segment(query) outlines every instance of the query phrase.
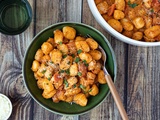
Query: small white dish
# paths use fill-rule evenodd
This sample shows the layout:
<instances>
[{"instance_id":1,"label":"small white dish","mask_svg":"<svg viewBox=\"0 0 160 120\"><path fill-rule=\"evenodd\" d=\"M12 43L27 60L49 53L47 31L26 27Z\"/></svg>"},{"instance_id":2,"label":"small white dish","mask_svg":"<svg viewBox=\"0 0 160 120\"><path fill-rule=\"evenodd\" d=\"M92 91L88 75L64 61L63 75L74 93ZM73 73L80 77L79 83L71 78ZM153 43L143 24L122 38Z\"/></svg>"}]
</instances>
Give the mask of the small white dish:
<instances>
[{"instance_id":1,"label":"small white dish","mask_svg":"<svg viewBox=\"0 0 160 120\"><path fill-rule=\"evenodd\" d=\"M7 120L10 116L12 112L12 104L9 98L3 94L0 93L0 120Z\"/></svg>"},{"instance_id":2,"label":"small white dish","mask_svg":"<svg viewBox=\"0 0 160 120\"><path fill-rule=\"evenodd\" d=\"M108 32L115 37L123 42L133 45L138 46L160 46L160 42L148 42L138 41L125 36L113 29L104 19L99 12L94 1L95 0L87 0L88 2L89 7L92 13L96 20L101 26L102 27Z\"/></svg>"}]
</instances>

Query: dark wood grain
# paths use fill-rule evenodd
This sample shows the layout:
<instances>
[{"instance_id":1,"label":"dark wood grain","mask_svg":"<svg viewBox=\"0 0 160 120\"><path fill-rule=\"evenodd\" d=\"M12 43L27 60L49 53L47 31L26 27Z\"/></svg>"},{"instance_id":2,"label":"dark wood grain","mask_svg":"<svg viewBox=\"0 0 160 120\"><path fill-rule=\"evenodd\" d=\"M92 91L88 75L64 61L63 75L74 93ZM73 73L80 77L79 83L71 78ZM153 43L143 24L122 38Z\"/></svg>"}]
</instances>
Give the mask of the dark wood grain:
<instances>
[{"instance_id":1,"label":"dark wood grain","mask_svg":"<svg viewBox=\"0 0 160 120\"><path fill-rule=\"evenodd\" d=\"M69 120L74 118L55 114L50 112L39 105L31 98L25 87L23 82L22 69L23 61L25 52L33 37L39 32L46 27L54 23L67 21L80 22L87 24L94 27L104 34L108 39L112 46L116 56L117 62L117 77L115 85L122 100L130 120L156 120L160 119L160 47L138 47L126 44L113 37L100 26L96 21L90 11L86 0L28 0L31 5L33 12L33 18L31 24L27 30L21 34L13 36L4 35L0 33L0 92L6 95L10 98L13 105L13 111L11 116L9 120L62 120L66 119ZM102 104L85 114L79 116L80 120L122 120L115 103L110 93L109 96L104 100Z\"/></svg>"},{"instance_id":2,"label":"dark wood grain","mask_svg":"<svg viewBox=\"0 0 160 120\"><path fill-rule=\"evenodd\" d=\"M159 95L160 93L159 88L160 72L160 68L159 64L157 64L159 61L159 53L158 51L160 48L158 47L143 48L130 46L129 49L129 54L130 52L128 59L129 57L128 74L128 97L127 95L128 101L128 112L132 117L130 118L139 120L144 119L149 120L153 119L156 120L160 118L159 109L160 104L158 103L160 102Z\"/></svg>"},{"instance_id":3,"label":"dark wood grain","mask_svg":"<svg viewBox=\"0 0 160 120\"><path fill-rule=\"evenodd\" d=\"M25 87L23 83L22 68L23 60L26 49L31 41L33 37L33 21L30 26L24 33L17 35L13 36L9 36L1 34L0 35L0 80L0 92L6 95L10 98L13 105L13 111L11 117L9 118L13 120L26 119L30 119L30 116L29 116L32 110L32 100ZM33 7L33 1L29 1L32 7Z\"/></svg>"}]
</instances>

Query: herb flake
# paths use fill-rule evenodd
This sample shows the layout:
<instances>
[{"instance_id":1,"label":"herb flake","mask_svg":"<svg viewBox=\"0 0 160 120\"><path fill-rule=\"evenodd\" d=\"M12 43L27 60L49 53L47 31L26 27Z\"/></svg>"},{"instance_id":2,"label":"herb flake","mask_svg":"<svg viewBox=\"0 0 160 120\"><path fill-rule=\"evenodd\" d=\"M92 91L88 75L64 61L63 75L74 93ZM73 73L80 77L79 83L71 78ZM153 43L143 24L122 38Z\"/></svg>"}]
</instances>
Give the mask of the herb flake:
<instances>
[{"instance_id":1,"label":"herb flake","mask_svg":"<svg viewBox=\"0 0 160 120\"><path fill-rule=\"evenodd\" d=\"M84 65L87 66L88 66L88 64L86 60L83 60Z\"/></svg>"},{"instance_id":2,"label":"herb flake","mask_svg":"<svg viewBox=\"0 0 160 120\"><path fill-rule=\"evenodd\" d=\"M78 72L77 75L80 76L83 74L80 72Z\"/></svg>"},{"instance_id":3,"label":"herb flake","mask_svg":"<svg viewBox=\"0 0 160 120\"><path fill-rule=\"evenodd\" d=\"M75 55L74 54L71 55L74 59Z\"/></svg>"},{"instance_id":4,"label":"herb flake","mask_svg":"<svg viewBox=\"0 0 160 120\"><path fill-rule=\"evenodd\" d=\"M63 55L63 58L66 58L67 56L68 55Z\"/></svg>"},{"instance_id":5,"label":"herb flake","mask_svg":"<svg viewBox=\"0 0 160 120\"><path fill-rule=\"evenodd\" d=\"M70 73L69 69L65 70L65 73L69 75Z\"/></svg>"},{"instance_id":6,"label":"herb flake","mask_svg":"<svg viewBox=\"0 0 160 120\"><path fill-rule=\"evenodd\" d=\"M68 87L69 85L68 81L65 79L64 80L65 87Z\"/></svg>"},{"instance_id":7,"label":"herb flake","mask_svg":"<svg viewBox=\"0 0 160 120\"><path fill-rule=\"evenodd\" d=\"M84 90L85 89L87 88L81 84L80 85L79 87Z\"/></svg>"},{"instance_id":8,"label":"herb flake","mask_svg":"<svg viewBox=\"0 0 160 120\"><path fill-rule=\"evenodd\" d=\"M57 43L61 45L62 45L62 41L60 42Z\"/></svg>"},{"instance_id":9,"label":"herb flake","mask_svg":"<svg viewBox=\"0 0 160 120\"><path fill-rule=\"evenodd\" d=\"M93 90L91 89L90 88L88 92L91 92Z\"/></svg>"},{"instance_id":10,"label":"herb flake","mask_svg":"<svg viewBox=\"0 0 160 120\"><path fill-rule=\"evenodd\" d=\"M80 49L76 52L79 54L83 51Z\"/></svg>"},{"instance_id":11,"label":"herb flake","mask_svg":"<svg viewBox=\"0 0 160 120\"><path fill-rule=\"evenodd\" d=\"M77 56L74 61L76 63L78 63L80 60L79 56L78 58Z\"/></svg>"},{"instance_id":12,"label":"herb flake","mask_svg":"<svg viewBox=\"0 0 160 120\"><path fill-rule=\"evenodd\" d=\"M153 7L151 10L150 8L150 12L153 13L154 11Z\"/></svg>"},{"instance_id":13,"label":"herb flake","mask_svg":"<svg viewBox=\"0 0 160 120\"><path fill-rule=\"evenodd\" d=\"M61 70L60 69L59 74L64 73L68 74L69 76L70 72L68 68L67 70Z\"/></svg>"},{"instance_id":14,"label":"herb flake","mask_svg":"<svg viewBox=\"0 0 160 120\"><path fill-rule=\"evenodd\" d=\"M75 85L74 83L73 88L76 88L76 84Z\"/></svg>"},{"instance_id":15,"label":"herb flake","mask_svg":"<svg viewBox=\"0 0 160 120\"><path fill-rule=\"evenodd\" d=\"M47 70L44 70L40 73L44 74L46 71Z\"/></svg>"},{"instance_id":16,"label":"herb flake","mask_svg":"<svg viewBox=\"0 0 160 120\"><path fill-rule=\"evenodd\" d=\"M134 8L139 5L136 3L131 3L131 1L129 0L128 3L128 5L132 8Z\"/></svg>"},{"instance_id":17,"label":"herb flake","mask_svg":"<svg viewBox=\"0 0 160 120\"><path fill-rule=\"evenodd\" d=\"M60 70L59 73L64 73L66 71L64 70Z\"/></svg>"}]
</instances>

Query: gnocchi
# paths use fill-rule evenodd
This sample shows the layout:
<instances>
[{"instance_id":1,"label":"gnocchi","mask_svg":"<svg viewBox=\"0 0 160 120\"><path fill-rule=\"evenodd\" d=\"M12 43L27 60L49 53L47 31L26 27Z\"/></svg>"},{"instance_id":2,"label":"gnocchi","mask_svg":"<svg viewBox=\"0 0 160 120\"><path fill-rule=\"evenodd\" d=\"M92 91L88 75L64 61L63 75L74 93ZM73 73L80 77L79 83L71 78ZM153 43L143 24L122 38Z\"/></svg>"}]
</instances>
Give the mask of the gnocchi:
<instances>
[{"instance_id":1,"label":"gnocchi","mask_svg":"<svg viewBox=\"0 0 160 120\"><path fill-rule=\"evenodd\" d=\"M112 3L111 1L101 0L94 0L96 5L99 12L107 23L114 29L125 36L126 36L135 40L149 42L158 42L159 40L160 33L158 29L159 29L160 25L160 2L152 0L112 0Z\"/></svg>"},{"instance_id":2,"label":"gnocchi","mask_svg":"<svg viewBox=\"0 0 160 120\"><path fill-rule=\"evenodd\" d=\"M81 106L86 106L88 101L88 96L96 96L100 92L98 84L107 84L104 77L104 73L102 69L102 54L98 48L98 43L92 38L84 37L76 34L76 30L72 27L66 26L61 30L58 29L53 32L54 37L49 37L41 46L41 48L36 51L35 55L35 59L32 63L31 69L34 73L35 79L37 80L37 84L38 88L42 90L42 96L47 99L51 98L53 102L57 103L60 101L68 102L69 103L73 102Z\"/></svg>"}]
</instances>

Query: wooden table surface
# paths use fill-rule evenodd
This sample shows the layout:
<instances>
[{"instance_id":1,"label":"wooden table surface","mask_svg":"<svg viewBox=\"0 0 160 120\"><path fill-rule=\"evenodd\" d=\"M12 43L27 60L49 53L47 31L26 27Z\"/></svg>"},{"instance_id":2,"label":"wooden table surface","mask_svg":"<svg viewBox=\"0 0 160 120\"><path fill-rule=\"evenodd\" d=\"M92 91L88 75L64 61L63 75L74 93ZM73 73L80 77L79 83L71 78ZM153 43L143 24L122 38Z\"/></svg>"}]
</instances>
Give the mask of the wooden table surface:
<instances>
[{"instance_id":1,"label":"wooden table surface","mask_svg":"<svg viewBox=\"0 0 160 120\"><path fill-rule=\"evenodd\" d=\"M13 111L9 119L10 120L68 120L64 116L58 115L50 112L46 110L36 103L31 97L27 91L24 85L22 73L22 66L25 52L33 37L39 32L46 27L52 24L59 22L68 21L81 22L89 25L94 27L103 33L108 39L112 46L116 56L117 62L117 81L114 83L122 100L130 120L156 120L160 119L160 47L139 47L126 44L109 35L96 21L91 13L86 0L28 0L32 8L33 12L33 18L31 23L28 29L24 32L18 35L11 36L2 34L0 32L0 92L6 95L10 98L13 105ZM78 116L80 120L121 120L121 117L115 104L111 94L110 94L101 105L95 108L86 114Z\"/></svg>"}]
</instances>

